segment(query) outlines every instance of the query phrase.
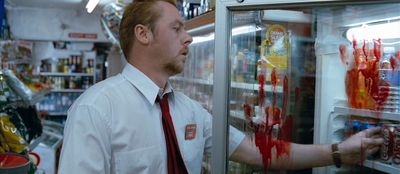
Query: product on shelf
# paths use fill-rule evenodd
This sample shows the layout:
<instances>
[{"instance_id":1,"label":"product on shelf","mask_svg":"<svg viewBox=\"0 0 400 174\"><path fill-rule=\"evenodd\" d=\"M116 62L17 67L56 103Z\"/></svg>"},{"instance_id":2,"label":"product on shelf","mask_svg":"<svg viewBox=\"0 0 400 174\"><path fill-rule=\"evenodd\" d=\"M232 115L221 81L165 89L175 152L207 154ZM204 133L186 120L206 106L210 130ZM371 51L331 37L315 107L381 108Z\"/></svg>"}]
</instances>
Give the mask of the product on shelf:
<instances>
[{"instance_id":1,"label":"product on shelf","mask_svg":"<svg viewBox=\"0 0 400 174\"><path fill-rule=\"evenodd\" d=\"M29 102L33 100L34 99L34 95L38 93L39 92L48 90L50 87L46 84L39 82L39 79L38 79L34 81L33 80L26 77L25 78L26 81L22 81L18 78L15 75L11 70L3 70L3 72L6 77L7 84L12 88L14 92L16 92L18 96L22 98L25 102Z\"/></svg>"},{"instance_id":2,"label":"product on shelf","mask_svg":"<svg viewBox=\"0 0 400 174\"><path fill-rule=\"evenodd\" d=\"M39 110L43 112L56 113L63 113L59 115L61 115L65 114L74 101L79 97L80 93L70 93L52 92L54 93L50 93L45 99L41 101L38 105Z\"/></svg>"},{"instance_id":3,"label":"product on shelf","mask_svg":"<svg viewBox=\"0 0 400 174\"><path fill-rule=\"evenodd\" d=\"M345 124L344 133L346 138L357 133L366 129L376 127L381 125L380 120L376 118L364 117L362 117L353 115L349 117Z\"/></svg>"},{"instance_id":4,"label":"product on shelf","mask_svg":"<svg viewBox=\"0 0 400 174\"><path fill-rule=\"evenodd\" d=\"M400 124L383 124L382 126L382 130L381 130L384 141L385 142L381 145L380 152L380 161L384 163L391 164L392 164L393 155L394 147L394 139L398 131L396 130L400 125Z\"/></svg>"},{"instance_id":5,"label":"product on shelf","mask_svg":"<svg viewBox=\"0 0 400 174\"><path fill-rule=\"evenodd\" d=\"M33 43L29 41L19 40L3 40L5 41L0 41L0 51L2 60L2 63L6 63L14 61L30 59L32 58L32 55Z\"/></svg>"}]
</instances>

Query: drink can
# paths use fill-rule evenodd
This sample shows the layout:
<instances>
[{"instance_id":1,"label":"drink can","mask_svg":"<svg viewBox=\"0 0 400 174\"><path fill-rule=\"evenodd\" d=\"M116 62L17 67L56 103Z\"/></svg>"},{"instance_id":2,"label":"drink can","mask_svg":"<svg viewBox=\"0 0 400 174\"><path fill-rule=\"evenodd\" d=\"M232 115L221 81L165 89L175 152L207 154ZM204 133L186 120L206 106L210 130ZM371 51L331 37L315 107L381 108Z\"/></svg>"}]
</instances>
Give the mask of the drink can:
<instances>
[{"instance_id":1,"label":"drink can","mask_svg":"<svg viewBox=\"0 0 400 174\"><path fill-rule=\"evenodd\" d=\"M394 143L393 152L392 161L392 165L397 166L395 167L400 168L400 126L398 126L395 128L394 137Z\"/></svg>"},{"instance_id":2,"label":"drink can","mask_svg":"<svg viewBox=\"0 0 400 174\"><path fill-rule=\"evenodd\" d=\"M380 151L380 160L384 163L390 164L392 163L393 151L394 144L395 130L399 125L400 124L384 124L382 127L381 132L384 142L381 146Z\"/></svg>"}]
</instances>

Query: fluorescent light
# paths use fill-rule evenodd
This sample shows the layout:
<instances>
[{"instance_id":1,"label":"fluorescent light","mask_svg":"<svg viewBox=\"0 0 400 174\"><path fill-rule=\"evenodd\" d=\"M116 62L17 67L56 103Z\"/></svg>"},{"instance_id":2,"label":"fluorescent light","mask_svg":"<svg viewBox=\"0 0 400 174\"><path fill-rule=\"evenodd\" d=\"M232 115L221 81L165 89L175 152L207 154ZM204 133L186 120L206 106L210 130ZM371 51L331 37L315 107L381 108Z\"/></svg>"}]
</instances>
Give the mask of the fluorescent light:
<instances>
[{"instance_id":1,"label":"fluorescent light","mask_svg":"<svg viewBox=\"0 0 400 174\"><path fill-rule=\"evenodd\" d=\"M362 40L383 39L399 39L400 37L400 29L399 31L400 25L400 20L397 20L397 21L385 23L375 24L370 25L366 24L362 25L362 26L350 28L346 33L346 36L349 41L352 41L354 37L357 40Z\"/></svg>"},{"instance_id":2,"label":"fluorescent light","mask_svg":"<svg viewBox=\"0 0 400 174\"><path fill-rule=\"evenodd\" d=\"M87 12L90 13L92 12L99 2L101 0L89 0L89 1L86 6Z\"/></svg>"},{"instance_id":3,"label":"fluorescent light","mask_svg":"<svg viewBox=\"0 0 400 174\"><path fill-rule=\"evenodd\" d=\"M263 20L278 21L290 22L301 23L311 23L311 16L310 14L306 14L300 11L284 10L264 10Z\"/></svg>"},{"instance_id":4,"label":"fluorescent light","mask_svg":"<svg viewBox=\"0 0 400 174\"><path fill-rule=\"evenodd\" d=\"M261 30L261 28L251 25L249 26L245 26L237 27L232 30L232 36L236 36L237 35L249 33ZM192 44L194 44L209 41L214 40L215 35L216 34L212 33L207 36L199 36L193 37L193 41Z\"/></svg>"},{"instance_id":5,"label":"fluorescent light","mask_svg":"<svg viewBox=\"0 0 400 174\"><path fill-rule=\"evenodd\" d=\"M214 40L214 33L211 33L213 34L209 34L208 36L199 36L193 37L193 41L192 44L200 43L209 41Z\"/></svg>"}]
</instances>

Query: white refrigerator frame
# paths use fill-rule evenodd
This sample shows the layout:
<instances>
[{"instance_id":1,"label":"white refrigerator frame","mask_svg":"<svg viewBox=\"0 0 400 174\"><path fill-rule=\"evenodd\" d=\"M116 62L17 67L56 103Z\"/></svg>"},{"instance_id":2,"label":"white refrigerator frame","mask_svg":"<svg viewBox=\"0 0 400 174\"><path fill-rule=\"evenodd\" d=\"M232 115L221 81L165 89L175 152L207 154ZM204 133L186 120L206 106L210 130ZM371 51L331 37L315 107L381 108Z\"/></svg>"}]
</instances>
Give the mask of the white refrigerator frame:
<instances>
[{"instance_id":1,"label":"white refrigerator frame","mask_svg":"<svg viewBox=\"0 0 400 174\"><path fill-rule=\"evenodd\" d=\"M230 60L229 56L231 39L231 23L229 22L232 16L229 11L234 10L254 10L262 8L270 8L307 7L325 7L335 5L356 5L378 3L400 2L399 0L366 0L362 1L352 0L274 0L267 1L263 0L216 0L215 44L214 76L213 103L213 116L213 129L211 161L211 169L212 173L227 173L228 163L228 126L229 112L230 76ZM330 73L327 68L332 66L330 62L317 58L316 63L316 92L314 126L314 144L327 144L332 142L327 135L330 133L327 124L321 124L330 122L329 115L334 111L333 107L336 101L336 90L329 86L327 82L336 79L324 79L324 73ZM324 174L333 172L332 167L313 168L313 173L319 173ZM322 91L333 91L328 94Z\"/></svg>"}]
</instances>

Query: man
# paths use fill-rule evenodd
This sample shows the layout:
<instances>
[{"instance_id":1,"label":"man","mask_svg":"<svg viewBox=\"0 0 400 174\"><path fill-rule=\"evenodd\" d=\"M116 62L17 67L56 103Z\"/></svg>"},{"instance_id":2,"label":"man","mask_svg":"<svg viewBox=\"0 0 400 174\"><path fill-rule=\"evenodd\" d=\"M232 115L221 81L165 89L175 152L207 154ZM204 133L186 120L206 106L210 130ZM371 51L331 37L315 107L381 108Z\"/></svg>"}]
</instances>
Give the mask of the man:
<instances>
[{"instance_id":1,"label":"man","mask_svg":"<svg viewBox=\"0 0 400 174\"><path fill-rule=\"evenodd\" d=\"M122 73L96 84L79 97L70 109L65 127L64 142L61 154L59 174L82 173L95 174L104 173L108 174L145 173L153 174L166 173L201 173L201 163L204 151L209 152L211 147L211 132L212 116L198 104L182 94L173 90L168 82L168 78L182 71L192 38L184 29L183 22L175 6L174 0L136 0L127 7L120 25L120 43L128 63L124 68ZM281 158L273 158L270 168L295 169L313 167L333 164L331 145L307 145L291 144L290 156L285 156ZM379 138L369 138L365 136L374 137L380 129L371 129L360 133L339 144L339 150L342 162L348 164L361 161L361 156L370 154L377 151L383 140ZM258 165L262 165L261 155L254 144L242 133L231 127L229 139L230 159ZM366 150L361 152L361 146Z\"/></svg>"}]
</instances>

